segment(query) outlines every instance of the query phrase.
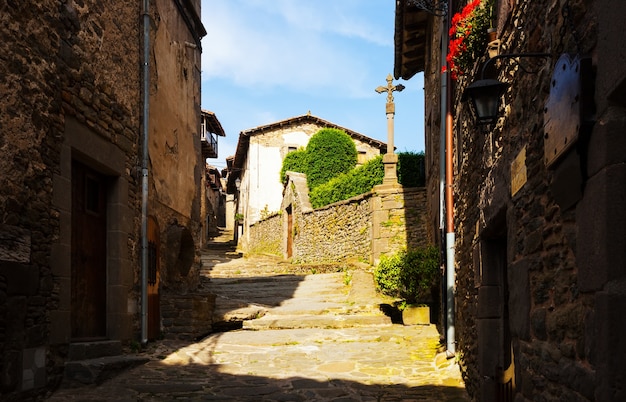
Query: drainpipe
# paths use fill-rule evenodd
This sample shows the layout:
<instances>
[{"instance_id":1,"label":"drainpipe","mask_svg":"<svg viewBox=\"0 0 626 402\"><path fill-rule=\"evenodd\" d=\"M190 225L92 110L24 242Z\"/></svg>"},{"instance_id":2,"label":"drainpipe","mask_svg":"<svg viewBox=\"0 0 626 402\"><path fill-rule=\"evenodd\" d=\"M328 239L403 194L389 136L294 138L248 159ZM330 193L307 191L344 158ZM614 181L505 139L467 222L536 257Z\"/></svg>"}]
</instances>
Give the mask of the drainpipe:
<instances>
[{"instance_id":1,"label":"drainpipe","mask_svg":"<svg viewBox=\"0 0 626 402\"><path fill-rule=\"evenodd\" d=\"M451 75L448 70L442 78L441 96L442 100L442 134L441 143L444 143L444 130L445 132L445 150L440 153L445 153L445 169L441 169L443 166L442 157L440 161L440 170L445 170L445 192L446 238L445 242L446 246L446 340L447 353L448 357L453 357L456 353L455 330L455 259L454 246L455 242L453 192L453 143L452 120L452 94ZM452 0L448 0L448 13L444 20L444 28L442 32L442 62L446 61L449 38L448 34L450 23L450 15L452 8Z\"/></svg>"},{"instance_id":2,"label":"drainpipe","mask_svg":"<svg viewBox=\"0 0 626 402\"><path fill-rule=\"evenodd\" d=\"M143 101L143 118L142 127L143 131L142 148L142 199L141 222L141 340L142 344L146 344L148 340L147 330L148 314L147 286L148 278L148 236L147 232L148 202L148 173L149 153L148 148L149 126L149 98L150 72L149 67L150 45L150 31L149 0L144 0L143 3Z\"/></svg>"}]
</instances>

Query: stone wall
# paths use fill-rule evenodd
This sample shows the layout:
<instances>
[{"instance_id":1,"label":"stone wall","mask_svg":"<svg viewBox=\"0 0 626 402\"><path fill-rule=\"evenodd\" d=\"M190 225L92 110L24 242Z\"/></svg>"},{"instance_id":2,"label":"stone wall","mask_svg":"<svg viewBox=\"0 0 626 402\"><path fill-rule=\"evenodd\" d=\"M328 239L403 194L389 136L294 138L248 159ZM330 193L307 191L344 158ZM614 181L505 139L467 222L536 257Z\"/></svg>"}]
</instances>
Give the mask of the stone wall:
<instances>
[{"instance_id":1,"label":"stone wall","mask_svg":"<svg viewBox=\"0 0 626 402\"><path fill-rule=\"evenodd\" d=\"M283 235L283 218L282 214L275 214L256 223L250 227L250 249L247 251L252 254L263 254L282 255Z\"/></svg>"},{"instance_id":2,"label":"stone wall","mask_svg":"<svg viewBox=\"0 0 626 402\"><path fill-rule=\"evenodd\" d=\"M369 262L371 254L371 202L372 194L370 193L314 210L297 214L294 219L293 240L293 262L326 262L343 261L354 259Z\"/></svg>"},{"instance_id":3,"label":"stone wall","mask_svg":"<svg viewBox=\"0 0 626 402\"><path fill-rule=\"evenodd\" d=\"M212 328L212 317L215 306L215 295L206 293L197 292L193 294L184 294L168 292L163 292L161 299L161 311L162 319L163 337L167 339L193 340L206 335L210 333Z\"/></svg>"},{"instance_id":4,"label":"stone wall","mask_svg":"<svg viewBox=\"0 0 626 402\"><path fill-rule=\"evenodd\" d=\"M387 188L381 186L374 189L374 196L372 200L372 242L371 259L376 265L381 255L395 253L404 248L413 249L430 244L428 233L426 206L426 188L405 188L397 187Z\"/></svg>"},{"instance_id":5,"label":"stone wall","mask_svg":"<svg viewBox=\"0 0 626 402\"><path fill-rule=\"evenodd\" d=\"M0 120L2 124L0 144L0 244L5 245L6 234L20 233L22 248L0 256L0 400L34 399L36 394L59 382L67 339L62 332L69 327L70 227L71 161L77 159L115 177L112 188L119 203L110 210L125 222L115 228L120 235L111 238L119 270L116 280L135 276L132 267L137 267L137 233L133 228L139 225L137 189L134 177L140 117L139 111L140 59L139 39L140 3L119 2L42 0L37 2L5 2L0 13L0 73ZM128 300L133 298L128 286L118 283L114 293L122 298L117 305L124 306L117 322L126 327L117 334L132 332ZM102 142L109 146L94 150ZM113 154L113 162L106 159Z\"/></svg>"},{"instance_id":6,"label":"stone wall","mask_svg":"<svg viewBox=\"0 0 626 402\"><path fill-rule=\"evenodd\" d=\"M244 251L250 253L268 253L288 258L297 263L322 263L355 260L363 262L377 264L380 255L399 251L403 248L414 248L429 244L426 223L426 194L424 188L408 188L379 186L371 192L313 210L309 202L305 175L288 171L289 181L285 190L281 212L250 227L249 241ZM288 236L292 239L291 250L288 250Z\"/></svg>"},{"instance_id":7,"label":"stone wall","mask_svg":"<svg viewBox=\"0 0 626 402\"><path fill-rule=\"evenodd\" d=\"M486 130L475 128L473 117L461 96L466 86L478 77L480 61L472 72L456 81L453 95L455 148L454 183L456 243L456 327L459 356L468 391L475 400L498 400L498 381L503 370L510 367L515 377L516 401L597 400L619 400L625 396L620 383L624 370L618 362L610 360L611 331L624 334L624 326L613 319L624 306L624 300L612 283L623 281L623 252L609 263L602 258L613 250L624 250L624 214L614 215L604 208L610 205L613 211L623 210L623 191L610 201L602 195L615 186L622 188L623 169L613 170L625 158L599 156L594 150L607 146L607 137L623 134L623 104L606 113L592 130L582 126L578 143L558 161L549 165L545 159L544 108L550 92L555 64L562 53L595 54L598 37L597 3L609 3L592 1L556 2L530 2L499 2L501 53L547 52L552 55L548 60L530 59L520 62L529 73L512 61L502 60L495 71L499 80L511 83L497 125ZM602 105L607 94L618 92L623 95L623 80L616 79L594 100ZM595 60L598 68L611 73L624 61L608 57ZM429 129L427 144L436 142L440 131L433 122ZM607 34L607 55L622 33ZM593 175L603 171L617 174L601 184ZM431 45L432 58L436 61L439 48L437 36ZM597 248L614 238L611 249ZM436 92L438 79L425 86ZM610 142L623 151L624 141ZM596 78L592 75L585 77L585 83L592 83ZM436 110L429 109L428 119L436 117ZM613 25L605 22L604 28L608 33ZM605 127L619 121L611 130Z\"/></svg>"}]
</instances>

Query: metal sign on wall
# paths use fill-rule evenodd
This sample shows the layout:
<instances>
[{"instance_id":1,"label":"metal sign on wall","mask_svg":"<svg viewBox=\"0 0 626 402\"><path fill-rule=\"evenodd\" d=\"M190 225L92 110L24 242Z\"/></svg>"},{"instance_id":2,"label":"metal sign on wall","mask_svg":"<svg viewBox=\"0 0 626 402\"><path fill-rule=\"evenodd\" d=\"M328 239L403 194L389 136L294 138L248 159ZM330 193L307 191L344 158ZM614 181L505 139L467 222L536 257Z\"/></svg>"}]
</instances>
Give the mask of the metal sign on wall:
<instances>
[{"instance_id":1,"label":"metal sign on wall","mask_svg":"<svg viewBox=\"0 0 626 402\"><path fill-rule=\"evenodd\" d=\"M563 54L556 63L550 85L550 94L544 110L544 158L546 165L550 166L575 144L578 139L581 125L581 107L582 87L581 83L582 77L581 59L576 55Z\"/></svg>"}]
</instances>

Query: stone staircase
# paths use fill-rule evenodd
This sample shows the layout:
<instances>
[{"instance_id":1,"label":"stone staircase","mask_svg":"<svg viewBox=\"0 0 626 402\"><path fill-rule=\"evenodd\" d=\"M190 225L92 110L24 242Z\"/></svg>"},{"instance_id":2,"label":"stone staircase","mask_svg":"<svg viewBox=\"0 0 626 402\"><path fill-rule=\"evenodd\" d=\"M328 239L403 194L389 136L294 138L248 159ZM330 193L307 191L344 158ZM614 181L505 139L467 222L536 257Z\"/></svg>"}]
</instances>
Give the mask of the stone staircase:
<instances>
[{"instance_id":1,"label":"stone staircase","mask_svg":"<svg viewBox=\"0 0 626 402\"><path fill-rule=\"evenodd\" d=\"M65 364L63 387L70 388L93 384L99 384L117 375L122 371L145 363L150 360L148 357L123 354L121 342L114 340L103 340L105 341L82 342L70 343L68 353L68 360Z\"/></svg>"},{"instance_id":2,"label":"stone staircase","mask_svg":"<svg viewBox=\"0 0 626 402\"><path fill-rule=\"evenodd\" d=\"M223 243L211 241L202 254L204 287L216 296L216 306L213 316L213 327L215 331L241 328L249 330L310 328L339 328L392 325L391 319L381 311L381 305L389 302L376 293L372 275L365 264L339 264L297 265L273 256L258 256L244 257L236 253L233 244L229 248Z\"/></svg>"}]
</instances>

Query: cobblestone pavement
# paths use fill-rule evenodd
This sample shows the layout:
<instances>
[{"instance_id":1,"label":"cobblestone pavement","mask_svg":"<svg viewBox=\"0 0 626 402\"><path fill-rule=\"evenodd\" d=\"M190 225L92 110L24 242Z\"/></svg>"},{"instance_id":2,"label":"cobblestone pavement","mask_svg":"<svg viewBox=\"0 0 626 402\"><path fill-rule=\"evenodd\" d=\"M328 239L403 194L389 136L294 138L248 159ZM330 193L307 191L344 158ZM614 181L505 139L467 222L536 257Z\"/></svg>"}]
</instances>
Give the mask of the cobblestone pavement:
<instances>
[{"instance_id":1,"label":"cobblestone pavement","mask_svg":"<svg viewBox=\"0 0 626 402\"><path fill-rule=\"evenodd\" d=\"M345 319L336 303L355 305L348 295L358 294L357 301L368 295L367 291L352 292L337 284L345 281L346 273L301 276L295 291L292 276L283 274L291 287L290 298L280 301L281 287L270 281L258 283L255 303L266 322L269 316L277 326L264 326L259 330L242 329L212 334L196 343L168 340L151 343L143 353L152 359L146 364L124 372L112 379L97 386L59 390L50 396L49 401L350 401L469 401L457 365L442 354L437 354L439 335L434 325L406 326L389 322L358 325L334 325ZM240 275L257 279L262 271L271 276L272 261L265 259L232 259L205 256L205 265L212 260L214 265L204 273L215 278ZM302 313L301 325L294 328L280 326L281 316L288 315L292 319ZM307 317L332 315L328 325L318 319L313 327L306 327ZM312 299L310 291L300 289L304 283L315 283L311 289L325 296ZM239 308L247 308L241 295L230 295L239 299ZM272 283L273 290L263 289L263 283ZM322 300L333 299L335 304L323 305ZM345 308L345 314L360 314ZM325 282L329 283L328 288L319 288ZM247 288L251 282L243 281ZM315 276L317 281L308 281Z\"/></svg>"}]
</instances>

